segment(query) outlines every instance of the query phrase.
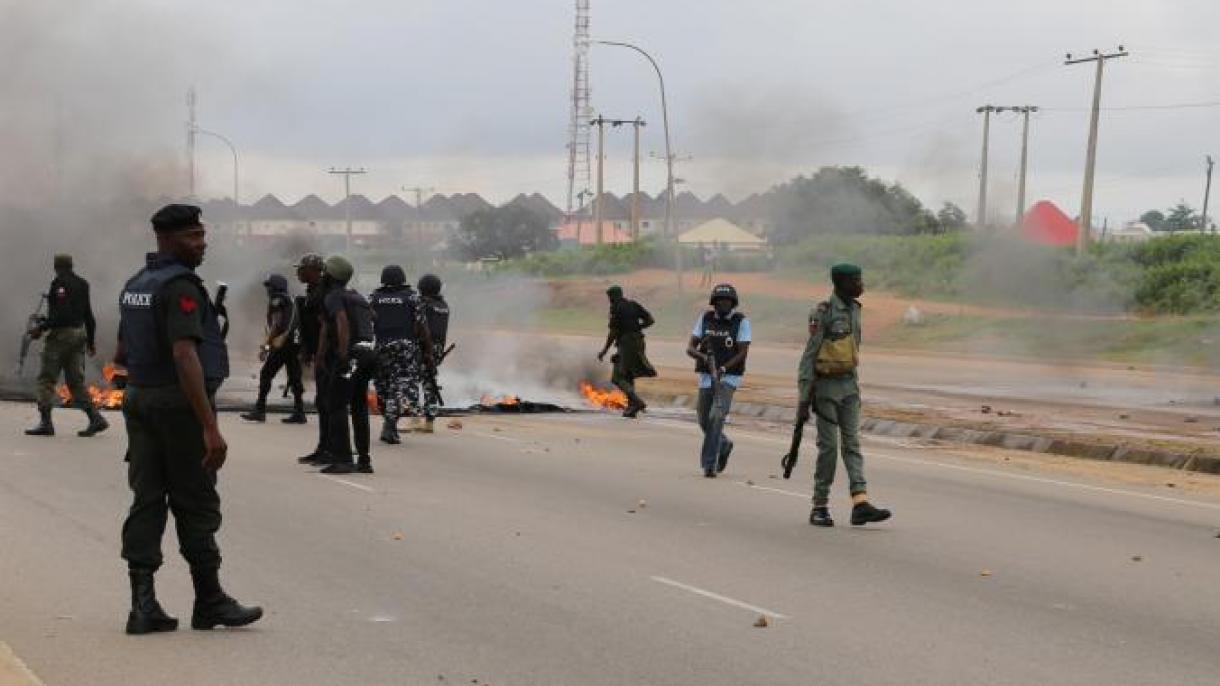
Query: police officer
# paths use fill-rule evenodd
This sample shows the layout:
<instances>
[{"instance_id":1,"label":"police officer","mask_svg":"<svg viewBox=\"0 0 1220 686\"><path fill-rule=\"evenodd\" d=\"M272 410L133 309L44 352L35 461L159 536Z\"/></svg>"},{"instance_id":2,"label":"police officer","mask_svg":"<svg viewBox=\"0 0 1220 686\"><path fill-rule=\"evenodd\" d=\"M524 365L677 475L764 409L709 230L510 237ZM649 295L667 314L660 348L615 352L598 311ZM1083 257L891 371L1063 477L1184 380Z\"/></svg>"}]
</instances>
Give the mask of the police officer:
<instances>
[{"instance_id":1,"label":"police officer","mask_svg":"<svg viewBox=\"0 0 1220 686\"><path fill-rule=\"evenodd\" d=\"M315 361L325 378L326 393L323 401L327 412L326 453L316 462L326 464L323 474L373 473L370 451L369 413L367 401L368 386L375 364L375 348L372 310L367 300L348 285L355 271L349 261L340 256L331 256L325 261L323 287L326 291L323 301L323 319L318 352ZM356 447L357 463L353 465L352 441Z\"/></svg>"},{"instance_id":2,"label":"police officer","mask_svg":"<svg viewBox=\"0 0 1220 686\"><path fill-rule=\"evenodd\" d=\"M610 305L608 333L604 347L596 357L602 362L611 345L617 346L617 352L612 358L613 365L612 383L624 392L629 402L623 413L624 417L633 418L648 405L636 394L634 382L635 378L650 378L658 375L647 358L643 331L656 323L651 314L639 303L625 298L621 286L613 285L606 292Z\"/></svg>"},{"instance_id":3,"label":"police officer","mask_svg":"<svg viewBox=\"0 0 1220 686\"><path fill-rule=\"evenodd\" d=\"M422 381L421 363L433 357L432 344L420 299L407 282L402 266L390 265L384 268L381 275L381 286L370 295L369 300L375 316L374 329L376 349L376 373L374 382L383 417L383 426L379 440L389 444L400 444L397 424L399 417L418 410L420 385Z\"/></svg>"},{"instance_id":4,"label":"police officer","mask_svg":"<svg viewBox=\"0 0 1220 686\"><path fill-rule=\"evenodd\" d=\"M433 433L435 420L442 406L441 390L438 380L438 370L447 354L446 344L450 318L450 307L441 293L443 284L440 278L432 274L424 274L417 283L423 311L432 345L432 353L429 359L421 360L421 370L424 374L423 387L425 423L422 432ZM426 354L421 349L421 355Z\"/></svg>"},{"instance_id":5,"label":"police officer","mask_svg":"<svg viewBox=\"0 0 1220 686\"><path fill-rule=\"evenodd\" d=\"M191 624L193 629L246 626L262 617L262 608L242 606L222 590L218 578L221 556L214 537L221 523L220 501L216 489L217 473L227 458L227 445L218 428L213 395L228 375L228 358L218 313L195 269L203 260L206 244L198 206L170 204L152 216L158 251L147 255L145 266L125 284L120 300L121 317L115 363L128 368L128 386L122 407L128 435L128 479L134 498L122 531L122 556L128 562L133 600L125 631L134 634L176 630L179 621L165 613L155 597L154 574L162 563L161 542L169 510L174 514L180 550L190 566L195 593Z\"/></svg>"},{"instance_id":6,"label":"police officer","mask_svg":"<svg viewBox=\"0 0 1220 686\"><path fill-rule=\"evenodd\" d=\"M835 525L828 508L830 490L834 479L841 446L842 458L849 476L849 488L853 504L851 519L853 525L884 521L892 517L889 510L874 507L869 501L859 437L861 401L858 380L858 357L861 338L861 307L858 301L864 290L861 267L851 264L837 264L830 269L834 291L829 298L816 306L809 318L809 338L800 362L798 392L800 417L812 411L816 414L818 454L814 477L813 505L809 520L815 526L829 527Z\"/></svg>"},{"instance_id":7,"label":"police officer","mask_svg":"<svg viewBox=\"0 0 1220 686\"><path fill-rule=\"evenodd\" d=\"M729 284L721 284L713 287L709 301L711 307L696 321L686 354L696 360L696 370L699 375L699 391L697 409L698 420L704 435L701 451L701 463L705 477L712 478L724 470L734 446L732 441L723 434L723 428L731 407L733 395L743 380L750 343L752 339L751 325L744 313L736 311L739 301L735 288Z\"/></svg>"},{"instance_id":8,"label":"police officer","mask_svg":"<svg viewBox=\"0 0 1220 686\"><path fill-rule=\"evenodd\" d=\"M62 254L54 256L53 265L56 276L52 280L47 298L48 312L45 322L40 328L31 332L31 338L46 336L41 358L41 367L38 379L37 404L40 416L39 425L25 431L26 436L53 436L55 432L51 416L52 408L56 398L55 386L62 371L75 405L85 412L89 420L88 427L78 432L78 436L89 437L107 429L110 425L94 406L84 386L84 354L96 355L95 340L96 324L91 307L88 282L73 272L73 258L69 255Z\"/></svg>"},{"instance_id":9,"label":"police officer","mask_svg":"<svg viewBox=\"0 0 1220 686\"><path fill-rule=\"evenodd\" d=\"M292 414L284 419L284 423L304 423L303 387L300 354L300 321L296 303L289 294L287 278L279 274L270 274L263 284L268 294L268 307L266 317L266 339L260 350L260 358L263 362L259 378L260 382L257 400L253 411L243 414L242 418L248 421L265 422L266 402L275 377L283 367L287 370L288 386L294 397L294 409Z\"/></svg>"},{"instance_id":10,"label":"police officer","mask_svg":"<svg viewBox=\"0 0 1220 686\"><path fill-rule=\"evenodd\" d=\"M324 293L322 285L324 265L323 256L313 253L302 255L296 266L297 280L306 286L305 295L295 298L300 320L301 348L300 352L302 365L312 365L317 353L322 319L322 300ZM325 439L327 427L324 398L325 390L325 377L315 365L314 369L315 391L315 408L318 414L318 441L314 451L298 458L298 462L304 464L315 464L317 460L325 455Z\"/></svg>"}]
</instances>

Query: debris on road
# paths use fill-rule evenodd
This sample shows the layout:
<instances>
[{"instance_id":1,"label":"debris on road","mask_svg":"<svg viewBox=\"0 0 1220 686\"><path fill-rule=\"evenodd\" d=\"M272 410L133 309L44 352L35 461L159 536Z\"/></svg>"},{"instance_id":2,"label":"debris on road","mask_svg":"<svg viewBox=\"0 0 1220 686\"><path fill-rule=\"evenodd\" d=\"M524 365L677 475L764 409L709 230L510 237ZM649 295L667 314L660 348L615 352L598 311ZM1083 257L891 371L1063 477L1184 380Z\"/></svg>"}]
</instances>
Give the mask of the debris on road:
<instances>
[{"instance_id":1,"label":"debris on road","mask_svg":"<svg viewBox=\"0 0 1220 686\"><path fill-rule=\"evenodd\" d=\"M463 427L463 423L459 420L455 419L448 422L447 427L452 430L461 430Z\"/></svg>"},{"instance_id":2,"label":"debris on road","mask_svg":"<svg viewBox=\"0 0 1220 686\"><path fill-rule=\"evenodd\" d=\"M982 577L988 577L992 576L992 571L988 569L982 569L978 574Z\"/></svg>"},{"instance_id":3,"label":"debris on road","mask_svg":"<svg viewBox=\"0 0 1220 686\"><path fill-rule=\"evenodd\" d=\"M760 615L756 621L754 622L753 626L757 628L765 628L769 626L769 623L765 615Z\"/></svg>"},{"instance_id":4,"label":"debris on road","mask_svg":"<svg viewBox=\"0 0 1220 686\"><path fill-rule=\"evenodd\" d=\"M396 532L392 535L392 539L396 541L400 541L404 540L405 536L402 532Z\"/></svg>"},{"instance_id":5,"label":"debris on road","mask_svg":"<svg viewBox=\"0 0 1220 686\"><path fill-rule=\"evenodd\" d=\"M1118 419L1125 420L1129 419L1129 415L1125 413L1121 413L1118 415Z\"/></svg>"},{"instance_id":6,"label":"debris on road","mask_svg":"<svg viewBox=\"0 0 1220 686\"><path fill-rule=\"evenodd\" d=\"M1174 482L1168 482L1167 481L1166 486L1170 488L1176 488L1177 484Z\"/></svg>"},{"instance_id":7,"label":"debris on road","mask_svg":"<svg viewBox=\"0 0 1220 686\"><path fill-rule=\"evenodd\" d=\"M1183 421L1186 423L1198 423L1199 419L1197 417L1191 416L1186 416Z\"/></svg>"},{"instance_id":8,"label":"debris on road","mask_svg":"<svg viewBox=\"0 0 1220 686\"><path fill-rule=\"evenodd\" d=\"M979 411L983 414L990 414L994 408L988 405L982 405Z\"/></svg>"},{"instance_id":9,"label":"debris on road","mask_svg":"<svg viewBox=\"0 0 1220 686\"><path fill-rule=\"evenodd\" d=\"M1143 560L1143 557L1139 555L1131 556L1131 560L1134 562L1139 562Z\"/></svg>"},{"instance_id":10,"label":"debris on road","mask_svg":"<svg viewBox=\"0 0 1220 686\"><path fill-rule=\"evenodd\" d=\"M749 486L754 486L755 484L756 483L752 480L747 480L746 483Z\"/></svg>"},{"instance_id":11,"label":"debris on road","mask_svg":"<svg viewBox=\"0 0 1220 686\"><path fill-rule=\"evenodd\" d=\"M646 500L644 499L640 499L638 503L638 508L640 509L644 509L647 505Z\"/></svg>"}]
</instances>

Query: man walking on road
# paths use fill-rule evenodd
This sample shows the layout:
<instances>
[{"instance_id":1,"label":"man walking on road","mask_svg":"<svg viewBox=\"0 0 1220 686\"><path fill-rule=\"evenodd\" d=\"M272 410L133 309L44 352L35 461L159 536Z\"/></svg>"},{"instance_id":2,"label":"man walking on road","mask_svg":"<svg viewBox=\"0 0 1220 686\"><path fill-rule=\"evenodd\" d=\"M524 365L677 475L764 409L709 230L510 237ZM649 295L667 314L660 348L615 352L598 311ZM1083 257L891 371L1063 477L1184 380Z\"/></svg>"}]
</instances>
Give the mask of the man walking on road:
<instances>
[{"instance_id":1,"label":"man walking on road","mask_svg":"<svg viewBox=\"0 0 1220 686\"><path fill-rule=\"evenodd\" d=\"M62 372L75 405L85 413L89 420L88 426L77 434L82 437L89 437L107 429L110 424L96 409L84 386L84 355L94 356L96 323L91 307L88 282L73 271L73 258L69 255L61 254L54 257L53 265L56 277L52 280L47 298L48 312L44 325L30 333L32 338L45 337L38 380L37 403L40 419L39 425L25 431L26 435L39 436L53 436L55 432L51 416L56 397L55 387Z\"/></svg>"},{"instance_id":2,"label":"man walking on road","mask_svg":"<svg viewBox=\"0 0 1220 686\"><path fill-rule=\"evenodd\" d=\"M831 275L834 291L830 298L816 306L809 318L809 338L800 362L798 392L798 416L805 417L812 410L816 415L818 454L814 477L813 506L809 520L815 526L829 527L834 525L828 505L840 450L849 478L849 488L853 504L851 522L854 526L890 519L891 511L874 507L869 501L859 437L861 401L858 380L859 348L861 341L861 307L857 299L865 292L860 266L839 263L832 268Z\"/></svg>"},{"instance_id":3,"label":"man walking on road","mask_svg":"<svg viewBox=\"0 0 1220 686\"><path fill-rule=\"evenodd\" d=\"M628 404L623 413L623 417L634 418L648 406L636 393L634 379L656 377L657 373L647 358L644 331L656 322L651 314L639 303L625 298L621 286L613 285L606 292L610 304L608 334L604 347L597 356L599 361L603 361L606 354L612 345L617 346L617 353L612 356L613 368L611 382L627 396Z\"/></svg>"},{"instance_id":4,"label":"man walking on road","mask_svg":"<svg viewBox=\"0 0 1220 686\"><path fill-rule=\"evenodd\" d=\"M134 498L122 530L122 557L128 562L132 601L125 631L131 635L176 630L179 621L165 613L155 597L154 576L162 563L161 543L169 510L173 511L181 553L190 565L195 594L191 625L195 629L245 626L262 618L262 608L242 606L222 590L217 574L222 560L215 538L221 522L220 500L216 490L217 472L226 462L227 445L219 430L215 409L215 393L228 375L228 355L217 310L195 270L202 262L207 244L198 206L169 204L151 218L157 241L157 252L147 254L145 266L125 284L120 300L121 317L115 363L127 367L129 380L123 407L128 437L128 480Z\"/></svg>"},{"instance_id":5,"label":"man walking on road","mask_svg":"<svg viewBox=\"0 0 1220 686\"><path fill-rule=\"evenodd\" d=\"M264 422L266 417L266 402L275 377L282 368L286 369L288 385L294 399L294 410L287 423L300 423L304 421L303 387L300 354L300 322L296 304L288 292L288 280L280 274L271 274L264 282L268 297L268 306L266 318L266 338L259 355L263 363L260 371L258 396L253 411L241 415L246 421Z\"/></svg>"},{"instance_id":6,"label":"man walking on road","mask_svg":"<svg viewBox=\"0 0 1220 686\"><path fill-rule=\"evenodd\" d=\"M686 354L696 360L696 370L699 375L699 390L697 410L699 424L704 434L701 452L701 464L706 478L713 478L724 470L734 446L732 441L722 433L731 406L734 393L744 378L749 347L752 337L750 322L744 314L735 310L740 303L735 288L729 284L720 284L713 288L709 302L712 307L696 321Z\"/></svg>"}]
</instances>

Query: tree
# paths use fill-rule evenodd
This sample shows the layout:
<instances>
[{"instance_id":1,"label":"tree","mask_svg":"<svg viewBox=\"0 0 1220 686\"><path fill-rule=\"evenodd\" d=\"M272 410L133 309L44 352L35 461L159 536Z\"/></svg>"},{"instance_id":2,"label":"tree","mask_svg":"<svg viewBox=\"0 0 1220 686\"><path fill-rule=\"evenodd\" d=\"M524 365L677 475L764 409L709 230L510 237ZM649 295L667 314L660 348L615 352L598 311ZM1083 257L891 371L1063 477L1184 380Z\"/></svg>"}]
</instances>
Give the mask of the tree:
<instances>
[{"instance_id":1,"label":"tree","mask_svg":"<svg viewBox=\"0 0 1220 686\"><path fill-rule=\"evenodd\" d=\"M967 214L962 208L951 202L945 202L937 214L937 218L944 231L955 231L960 230L966 227L968 220Z\"/></svg>"},{"instance_id":2,"label":"tree","mask_svg":"<svg viewBox=\"0 0 1220 686\"><path fill-rule=\"evenodd\" d=\"M462 258L470 260L492 257L507 259L519 257L531 252L555 248L557 240L550 228L546 217L530 209L517 204L475 211L462 218L454 243L455 252Z\"/></svg>"},{"instance_id":3,"label":"tree","mask_svg":"<svg viewBox=\"0 0 1220 686\"><path fill-rule=\"evenodd\" d=\"M1151 210L1140 215L1140 221L1146 225L1151 229L1155 231L1165 230L1165 222L1166 218L1164 214L1158 210Z\"/></svg>"},{"instance_id":4,"label":"tree","mask_svg":"<svg viewBox=\"0 0 1220 686\"><path fill-rule=\"evenodd\" d=\"M795 243L811 235L837 233L892 234L934 233L941 230L941 223L915 197L899 184L889 184L869 177L861 167L822 167L811 177L801 176L773 189L770 194L775 229L770 236L778 245Z\"/></svg>"},{"instance_id":5,"label":"tree","mask_svg":"<svg viewBox=\"0 0 1220 686\"><path fill-rule=\"evenodd\" d=\"M1173 231L1190 231L1197 230L1201 224L1201 219L1197 212L1183 201L1179 201L1176 205L1169 209L1169 214L1165 217L1163 225L1164 230Z\"/></svg>"}]
</instances>

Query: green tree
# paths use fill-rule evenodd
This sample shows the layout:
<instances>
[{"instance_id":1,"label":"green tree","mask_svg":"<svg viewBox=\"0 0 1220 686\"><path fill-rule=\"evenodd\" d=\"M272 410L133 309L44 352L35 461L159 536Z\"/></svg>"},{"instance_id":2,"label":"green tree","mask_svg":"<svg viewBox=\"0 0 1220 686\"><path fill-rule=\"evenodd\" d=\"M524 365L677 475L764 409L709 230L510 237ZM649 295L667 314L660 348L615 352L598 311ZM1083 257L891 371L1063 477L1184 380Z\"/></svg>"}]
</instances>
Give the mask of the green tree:
<instances>
[{"instance_id":1,"label":"green tree","mask_svg":"<svg viewBox=\"0 0 1220 686\"><path fill-rule=\"evenodd\" d=\"M1164 230L1175 231L1187 231L1198 230L1201 219L1197 212L1183 201L1179 201L1175 206L1169 209L1169 212L1164 221Z\"/></svg>"},{"instance_id":2,"label":"green tree","mask_svg":"<svg viewBox=\"0 0 1220 686\"><path fill-rule=\"evenodd\" d=\"M462 218L454 243L454 251L459 257L470 260L493 257L504 259L517 258L536 251L552 249L557 245L556 236L550 228L546 217L518 204L476 211Z\"/></svg>"},{"instance_id":3,"label":"green tree","mask_svg":"<svg viewBox=\"0 0 1220 686\"><path fill-rule=\"evenodd\" d=\"M967 215L963 209L951 202L945 202L937 214L937 218L944 231L955 231L960 230L966 227L968 220Z\"/></svg>"},{"instance_id":4,"label":"green tree","mask_svg":"<svg viewBox=\"0 0 1220 686\"><path fill-rule=\"evenodd\" d=\"M1166 217L1160 210L1151 210L1142 214L1139 220L1150 228L1155 231L1165 230L1165 223Z\"/></svg>"}]
</instances>

